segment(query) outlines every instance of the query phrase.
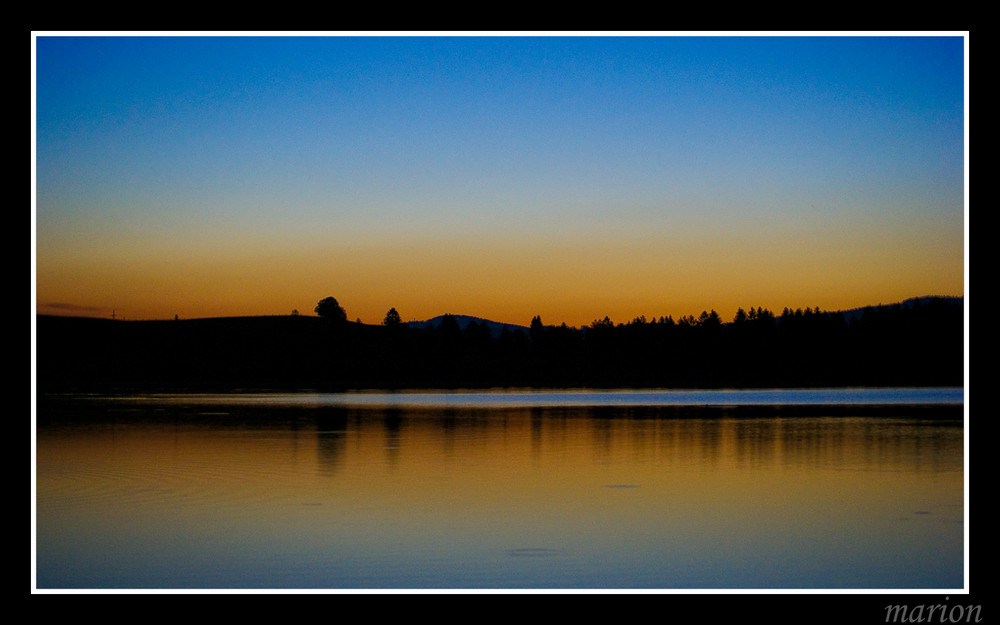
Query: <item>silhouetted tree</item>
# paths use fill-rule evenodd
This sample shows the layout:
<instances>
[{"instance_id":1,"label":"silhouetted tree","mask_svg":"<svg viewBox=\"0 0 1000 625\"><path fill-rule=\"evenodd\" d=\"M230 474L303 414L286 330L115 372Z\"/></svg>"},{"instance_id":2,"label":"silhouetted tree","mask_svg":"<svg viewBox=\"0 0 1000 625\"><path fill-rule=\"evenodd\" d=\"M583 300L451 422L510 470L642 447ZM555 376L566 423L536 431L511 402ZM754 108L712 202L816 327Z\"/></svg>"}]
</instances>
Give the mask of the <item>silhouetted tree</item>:
<instances>
[{"instance_id":1,"label":"silhouetted tree","mask_svg":"<svg viewBox=\"0 0 1000 625\"><path fill-rule=\"evenodd\" d=\"M334 297L326 297L318 303L314 310L317 315L321 317L328 318L338 321L346 321L347 317L345 311Z\"/></svg>"},{"instance_id":2,"label":"silhouetted tree","mask_svg":"<svg viewBox=\"0 0 1000 625\"><path fill-rule=\"evenodd\" d=\"M717 328L721 327L722 322L720 317L714 309L709 312L704 310L699 317L697 323L700 326L707 328Z\"/></svg>"},{"instance_id":3,"label":"silhouetted tree","mask_svg":"<svg viewBox=\"0 0 1000 625\"><path fill-rule=\"evenodd\" d=\"M441 322L438 328L438 332L445 338L453 340L459 338L461 335L461 330L457 320L452 314L446 314L441 317Z\"/></svg>"},{"instance_id":4,"label":"silhouetted tree","mask_svg":"<svg viewBox=\"0 0 1000 625\"><path fill-rule=\"evenodd\" d=\"M539 314L532 318L529 329L529 335L533 342L538 342L542 340L545 330L543 323Z\"/></svg>"},{"instance_id":5,"label":"silhouetted tree","mask_svg":"<svg viewBox=\"0 0 1000 625\"><path fill-rule=\"evenodd\" d=\"M677 325L686 328L692 327L698 325L698 321L694 316L689 314L690 315L683 315L676 321Z\"/></svg>"},{"instance_id":6,"label":"silhouetted tree","mask_svg":"<svg viewBox=\"0 0 1000 625\"><path fill-rule=\"evenodd\" d=\"M391 307L385 316L383 323L384 326L393 327L399 326L402 322L399 314L394 307Z\"/></svg>"},{"instance_id":7,"label":"silhouetted tree","mask_svg":"<svg viewBox=\"0 0 1000 625\"><path fill-rule=\"evenodd\" d=\"M601 320L595 320L591 323L590 327L593 331L593 329L614 329L614 324L607 315Z\"/></svg>"}]
</instances>

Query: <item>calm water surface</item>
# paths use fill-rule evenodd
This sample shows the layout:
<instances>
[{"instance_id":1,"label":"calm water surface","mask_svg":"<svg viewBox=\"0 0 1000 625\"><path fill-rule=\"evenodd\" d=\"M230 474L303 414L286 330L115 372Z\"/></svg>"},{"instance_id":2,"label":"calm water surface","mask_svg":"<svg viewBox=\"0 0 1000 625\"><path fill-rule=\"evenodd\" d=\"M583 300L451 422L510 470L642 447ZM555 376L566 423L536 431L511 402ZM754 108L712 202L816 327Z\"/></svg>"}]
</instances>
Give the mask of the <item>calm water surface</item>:
<instances>
[{"instance_id":1,"label":"calm water surface","mask_svg":"<svg viewBox=\"0 0 1000 625\"><path fill-rule=\"evenodd\" d=\"M923 390L670 393L452 393L309 395L149 395L120 398L43 398L38 403L36 437L36 578L37 588L361 588L828 589L955 589L964 587L964 445L962 389Z\"/></svg>"}]
</instances>

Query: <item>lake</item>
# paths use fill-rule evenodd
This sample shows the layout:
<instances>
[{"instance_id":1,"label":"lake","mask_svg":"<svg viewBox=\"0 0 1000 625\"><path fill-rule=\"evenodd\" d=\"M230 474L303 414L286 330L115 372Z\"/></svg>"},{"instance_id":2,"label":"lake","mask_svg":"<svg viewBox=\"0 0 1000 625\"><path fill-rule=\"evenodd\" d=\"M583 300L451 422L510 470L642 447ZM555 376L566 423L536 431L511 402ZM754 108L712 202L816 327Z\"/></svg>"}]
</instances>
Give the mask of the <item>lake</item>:
<instances>
[{"instance_id":1,"label":"lake","mask_svg":"<svg viewBox=\"0 0 1000 625\"><path fill-rule=\"evenodd\" d=\"M963 390L959 388L768 391L670 391L165 395L41 397L37 403L35 437L35 582L38 589L757 589L962 589L965 585L965 442Z\"/></svg>"}]
</instances>

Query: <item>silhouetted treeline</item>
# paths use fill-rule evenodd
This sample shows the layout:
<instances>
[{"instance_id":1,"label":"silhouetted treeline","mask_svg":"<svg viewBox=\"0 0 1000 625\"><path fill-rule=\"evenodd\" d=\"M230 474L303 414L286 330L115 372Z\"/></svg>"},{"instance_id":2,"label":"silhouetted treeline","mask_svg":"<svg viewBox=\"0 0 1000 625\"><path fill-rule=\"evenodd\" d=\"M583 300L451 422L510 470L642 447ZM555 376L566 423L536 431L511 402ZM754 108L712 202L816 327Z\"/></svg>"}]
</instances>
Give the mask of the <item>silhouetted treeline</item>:
<instances>
[{"instance_id":1,"label":"silhouetted treeline","mask_svg":"<svg viewBox=\"0 0 1000 625\"><path fill-rule=\"evenodd\" d=\"M645 319L616 324L606 317L585 328L547 325L536 316L527 331L519 328L492 335L488 324L469 323L464 329L448 314L432 328L412 328L400 322L377 326L329 318L300 316L228 318L169 321L123 321L39 316L37 327L37 378L39 391L363 389L533 387L712 388L963 385L964 337L962 298L927 298L847 313L831 313L813 309L783 310L779 315L762 308L742 309L726 323L713 310L696 317Z\"/></svg>"}]
</instances>

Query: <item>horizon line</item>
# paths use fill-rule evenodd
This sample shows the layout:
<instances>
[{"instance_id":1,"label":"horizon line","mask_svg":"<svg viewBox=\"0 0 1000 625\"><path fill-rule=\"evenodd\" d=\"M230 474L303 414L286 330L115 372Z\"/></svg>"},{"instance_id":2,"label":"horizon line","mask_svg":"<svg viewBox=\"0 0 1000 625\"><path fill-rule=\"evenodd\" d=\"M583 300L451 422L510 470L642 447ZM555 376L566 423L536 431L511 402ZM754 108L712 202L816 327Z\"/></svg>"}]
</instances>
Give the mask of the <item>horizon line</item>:
<instances>
[{"instance_id":1,"label":"horizon line","mask_svg":"<svg viewBox=\"0 0 1000 625\"><path fill-rule=\"evenodd\" d=\"M117 308L105 309L95 306L84 306L57 302L35 307L35 316L61 317L83 319L100 319L116 321L191 321L196 320L274 317L294 317L323 318L315 314L300 313L295 309L289 313L280 313L240 314L192 317L155 317L127 319L123 313L119 317ZM888 303L869 304L833 310L815 308L821 313L842 313L880 307L899 305L913 300L934 299L964 299L964 295L943 295L936 294L910 297ZM413 319L401 322L407 325L413 323L426 323L445 316L462 317L496 324L528 328L530 323L501 321L478 315L446 312L423 319ZM748 310L761 308L780 318L785 310L794 311L815 310L809 307L785 307L779 312L764 306L756 306L746 307L738 306L737 310ZM58 310L83 311L88 310L111 310L113 314L99 316L58 312ZM546 327L558 327L562 325L572 328L587 328L590 324L576 326L565 323L542 323ZM695 314L682 315L676 319L696 317L701 314L714 312L721 317L714 307ZM346 322L375 326L381 326L382 322L366 323L357 318ZM628 321L614 323L618 325L629 323L640 318L645 318L644 314L635 315ZM651 317L651 322L663 318L675 319L672 314ZM58 309L52 312L41 312L41 307L52 307ZM593 322L611 318L607 315L602 318L595 318ZM732 322L722 321L727 324Z\"/></svg>"}]
</instances>

